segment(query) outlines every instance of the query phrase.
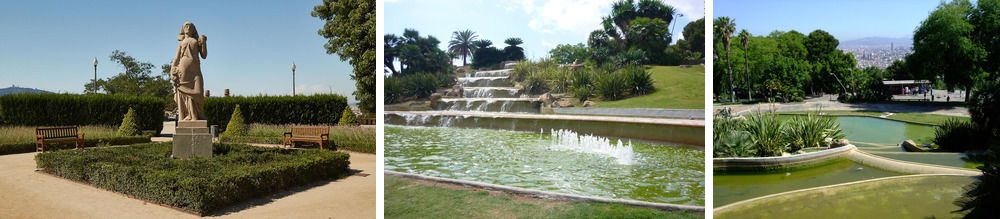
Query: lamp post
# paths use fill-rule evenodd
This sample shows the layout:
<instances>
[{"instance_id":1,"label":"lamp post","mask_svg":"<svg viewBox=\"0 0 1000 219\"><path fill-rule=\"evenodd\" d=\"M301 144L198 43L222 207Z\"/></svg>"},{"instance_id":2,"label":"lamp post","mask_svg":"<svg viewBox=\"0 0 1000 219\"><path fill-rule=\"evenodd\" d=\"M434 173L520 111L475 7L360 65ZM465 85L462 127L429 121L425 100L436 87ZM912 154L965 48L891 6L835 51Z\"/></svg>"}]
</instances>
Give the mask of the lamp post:
<instances>
[{"instance_id":1,"label":"lamp post","mask_svg":"<svg viewBox=\"0 0 1000 219\"><path fill-rule=\"evenodd\" d=\"M97 77L97 69L98 61L96 57L95 57L93 61L94 71L94 77L93 81L94 85L94 89L92 92L92 93L96 93L97 89L97 83L96 85Z\"/></svg>"},{"instance_id":2,"label":"lamp post","mask_svg":"<svg viewBox=\"0 0 1000 219\"><path fill-rule=\"evenodd\" d=\"M674 34L675 32L677 20L678 17L683 17L684 15L680 13L676 13L674 17L671 22L673 22L673 26L670 32L671 38L671 40L676 40L672 38L676 37L675 36Z\"/></svg>"},{"instance_id":3,"label":"lamp post","mask_svg":"<svg viewBox=\"0 0 1000 219\"><path fill-rule=\"evenodd\" d=\"M835 78L842 87L844 91L844 94L847 95L848 93L848 92L846 88L839 78L840 77L837 77L834 73L830 72L829 74L832 76L836 77Z\"/></svg>"},{"instance_id":4,"label":"lamp post","mask_svg":"<svg viewBox=\"0 0 1000 219\"><path fill-rule=\"evenodd\" d=\"M293 63L291 67L293 83L293 96L297 95L296 94L295 87L295 74L296 66L294 62Z\"/></svg>"}]
</instances>

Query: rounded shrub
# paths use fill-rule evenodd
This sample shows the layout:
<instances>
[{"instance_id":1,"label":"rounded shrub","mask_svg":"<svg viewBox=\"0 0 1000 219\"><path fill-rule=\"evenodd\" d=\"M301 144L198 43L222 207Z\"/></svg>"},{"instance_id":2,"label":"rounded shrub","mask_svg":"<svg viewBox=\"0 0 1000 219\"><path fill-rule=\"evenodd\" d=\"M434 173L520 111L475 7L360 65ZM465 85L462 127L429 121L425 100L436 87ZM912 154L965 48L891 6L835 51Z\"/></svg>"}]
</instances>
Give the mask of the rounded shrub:
<instances>
[{"instance_id":1,"label":"rounded shrub","mask_svg":"<svg viewBox=\"0 0 1000 219\"><path fill-rule=\"evenodd\" d=\"M613 73L596 73L594 80L594 90L598 96L600 96L603 100L608 101L618 100L625 97L624 93L628 91L628 84L625 78Z\"/></svg>"},{"instance_id":2,"label":"rounded shrub","mask_svg":"<svg viewBox=\"0 0 1000 219\"><path fill-rule=\"evenodd\" d=\"M968 120L954 119L954 118L945 121L935 129L934 143L938 145L940 150L955 152L963 152L970 149L977 149L982 150L987 148L986 139L988 138L982 130L978 128L976 124Z\"/></svg>"},{"instance_id":3,"label":"rounded shrub","mask_svg":"<svg viewBox=\"0 0 1000 219\"><path fill-rule=\"evenodd\" d=\"M136 136L141 134L141 131L136 121L136 113L134 109L130 107L127 112L124 116L120 125L117 131L117 135L122 136Z\"/></svg>"}]
</instances>

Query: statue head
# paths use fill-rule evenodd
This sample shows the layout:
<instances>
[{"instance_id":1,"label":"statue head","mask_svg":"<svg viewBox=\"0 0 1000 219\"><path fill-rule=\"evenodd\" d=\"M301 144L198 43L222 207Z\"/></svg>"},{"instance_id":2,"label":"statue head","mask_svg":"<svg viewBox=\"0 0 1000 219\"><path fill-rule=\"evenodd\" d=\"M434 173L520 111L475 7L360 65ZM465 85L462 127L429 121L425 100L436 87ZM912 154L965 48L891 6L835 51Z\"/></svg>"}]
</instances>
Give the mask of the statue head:
<instances>
[{"instance_id":1,"label":"statue head","mask_svg":"<svg viewBox=\"0 0 1000 219\"><path fill-rule=\"evenodd\" d=\"M190 22L185 22L182 26L179 33L178 40L182 40L186 37L198 38L199 35L196 28L194 24Z\"/></svg>"}]
</instances>

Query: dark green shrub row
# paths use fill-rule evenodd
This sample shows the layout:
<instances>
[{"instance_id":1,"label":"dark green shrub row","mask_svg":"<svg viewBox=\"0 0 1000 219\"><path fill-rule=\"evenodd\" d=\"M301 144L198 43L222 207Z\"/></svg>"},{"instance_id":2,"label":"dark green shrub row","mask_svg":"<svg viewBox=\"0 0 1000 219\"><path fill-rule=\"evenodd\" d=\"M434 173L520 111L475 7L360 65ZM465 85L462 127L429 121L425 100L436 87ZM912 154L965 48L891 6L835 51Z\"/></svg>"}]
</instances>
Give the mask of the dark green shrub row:
<instances>
[{"instance_id":1,"label":"dark green shrub row","mask_svg":"<svg viewBox=\"0 0 1000 219\"><path fill-rule=\"evenodd\" d=\"M136 111L136 122L141 130L153 130L158 134L162 129L165 103L158 97L121 95L91 94L46 94L25 93L0 96L0 125L40 126L85 125L111 125L118 126L130 107Z\"/></svg>"},{"instance_id":2,"label":"dark green shrub row","mask_svg":"<svg viewBox=\"0 0 1000 219\"><path fill-rule=\"evenodd\" d=\"M151 141L149 136L126 136L124 137L115 137L95 139L85 139L84 143L85 147L93 147L117 145L126 145L142 143L148 143ZM33 143L20 143L0 144L0 155L36 152L36 144L32 142ZM75 148L75 144L71 142L62 142L64 143L46 144L46 151L50 151Z\"/></svg>"},{"instance_id":3,"label":"dark green shrub row","mask_svg":"<svg viewBox=\"0 0 1000 219\"><path fill-rule=\"evenodd\" d=\"M170 158L171 148L170 143L154 143L117 148L106 148L87 150L66 150L36 155L37 167L43 172L73 180L88 183L100 188L122 193L138 198L186 210L204 215L218 209L253 198L260 197L318 181L343 177L349 172L349 155L342 153L324 150L296 150L256 147L252 146L218 144L214 145L214 157L183 160Z\"/></svg>"},{"instance_id":4,"label":"dark green shrub row","mask_svg":"<svg viewBox=\"0 0 1000 219\"><path fill-rule=\"evenodd\" d=\"M438 75L431 73L416 73L402 76L385 77L385 97L384 102L390 104L402 102L412 98L420 99L429 97L433 93L437 92L437 88L442 87L449 87L453 85L452 78L445 75Z\"/></svg>"},{"instance_id":5,"label":"dark green shrub row","mask_svg":"<svg viewBox=\"0 0 1000 219\"><path fill-rule=\"evenodd\" d=\"M265 96L245 97L239 96L206 98L204 107L206 116L210 125L219 125L223 130L228 123L236 105L240 105L241 110L247 124L257 123L264 124L335 124L339 121L342 111L347 107L346 98L340 95L330 94L318 94L307 96Z\"/></svg>"}]
</instances>

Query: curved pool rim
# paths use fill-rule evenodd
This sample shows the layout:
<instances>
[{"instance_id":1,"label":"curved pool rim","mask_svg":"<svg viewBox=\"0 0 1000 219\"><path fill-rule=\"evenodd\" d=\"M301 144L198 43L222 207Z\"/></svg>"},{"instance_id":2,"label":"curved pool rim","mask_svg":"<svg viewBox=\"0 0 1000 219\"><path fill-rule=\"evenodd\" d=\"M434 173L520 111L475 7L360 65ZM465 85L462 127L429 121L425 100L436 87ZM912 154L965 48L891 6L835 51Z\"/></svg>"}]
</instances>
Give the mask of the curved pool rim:
<instances>
[{"instance_id":1,"label":"curved pool rim","mask_svg":"<svg viewBox=\"0 0 1000 219\"><path fill-rule=\"evenodd\" d=\"M623 204L633 206L675 211L685 211L703 213L705 212L705 206L699 206L651 202L625 199L620 199L580 195L554 192L523 188L473 181L436 177L410 173L399 172L388 170L384 170L384 174L418 180L455 185L503 192L553 200L564 200L603 203L612 203Z\"/></svg>"}]
</instances>

